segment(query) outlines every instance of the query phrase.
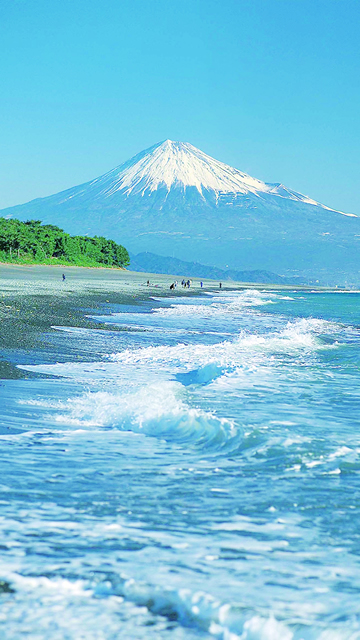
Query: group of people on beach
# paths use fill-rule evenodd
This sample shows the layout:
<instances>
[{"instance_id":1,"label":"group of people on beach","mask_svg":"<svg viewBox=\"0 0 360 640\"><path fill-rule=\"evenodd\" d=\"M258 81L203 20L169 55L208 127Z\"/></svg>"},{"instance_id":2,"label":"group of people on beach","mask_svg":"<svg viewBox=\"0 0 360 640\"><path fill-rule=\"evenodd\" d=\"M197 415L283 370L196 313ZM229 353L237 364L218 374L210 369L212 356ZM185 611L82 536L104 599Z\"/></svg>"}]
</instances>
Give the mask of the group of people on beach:
<instances>
[{"instance_id":1,"label":"group of people on beach","mask_svg":"<svg viewBox=\"0 0 360 640\"><path fill-rule=\"evenodd\" d=\"M188 280L183 279L181 282L181 284L183 288L187 288L189 289L192 283L192 280L188 279ZM177 280L170 285L170 290L174 290L178 284ZM203 288L203 281L200 281L200 287ZM219 282L219 288L222 289L222 282Z\"/></svg>"},{"instance_id":2,"label":"group of people on beach","mask_svg":"<svg viewBox=\"0 0 360 640\"><path fill-rule=\"evenodd\" d=\"M189 289L192 283L192 280L188 279L188 280L183 279L181 282L181 286L184 288L188 288ZM170 286L170 290L175 290L178 284L178 281L174 281ZM201 281L201 286L202 288L203 284Z\"/></svg>"},{"instance_id":3,"label":"group of people on beach","mask_svg":"<svg viewBox=\"0 0 360 640\"><path fill-rule=\"evenodd\" d=\"M192 284L192 280L190 279L186 280L184 278L181 282L181 286L186 289L187 287L189 290ZM175 290L178 285L178 281L177 280L170 284L170 290ZM151 286L150 280L147 280L147 286ZM200 281L200 287L203 288L203 281ZM220 281L219 286L220 290L222 288L222 284Z\"/></svg>"},{"instance_id":4,"label":"group of people on beach","mask_svg":"<svg viewBox=\"0 0 360 640\"><path fill-rule=\"evenodd\" d=\"M190 289L192 283L192 279L185 280L184 278L181 282L181 287ZM170 284L170 290L175 290L178 285L178 281L177 280ZM200 287L203 288L203 281L200 281ZM222 282L219 282L219 288L222 289ZM150 286L150 280L147 280L147 286ZM157 286L159 285L155 285L153 286Z\"/></svg>"}]
</instances>

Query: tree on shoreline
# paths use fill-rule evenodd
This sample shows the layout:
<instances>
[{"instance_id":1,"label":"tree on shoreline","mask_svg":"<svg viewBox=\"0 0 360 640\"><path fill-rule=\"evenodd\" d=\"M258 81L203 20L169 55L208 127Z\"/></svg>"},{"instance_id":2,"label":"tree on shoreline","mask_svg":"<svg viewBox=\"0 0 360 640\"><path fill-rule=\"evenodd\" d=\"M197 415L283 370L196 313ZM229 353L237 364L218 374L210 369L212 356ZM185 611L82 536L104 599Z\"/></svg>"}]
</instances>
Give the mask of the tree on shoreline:
<instances>
[{"instance_id":1,"label":"tree on shoreline","mask_svg":"<svg viewBox=\"0 0 360 640\"><path fill-rule=\"evenodd\" d=\"M124 267L130 264L129 254L123 246L101 236L90 237L84 236L72 236L56 226L48 224L43 226L40 220L31 220L24 222L14 219L0 218L0 259L11 262L23 259L39 263L59 262L63 261L76 265L76 264L86 266L99 265L119 267Z\"/></svg>"}]
</instances>

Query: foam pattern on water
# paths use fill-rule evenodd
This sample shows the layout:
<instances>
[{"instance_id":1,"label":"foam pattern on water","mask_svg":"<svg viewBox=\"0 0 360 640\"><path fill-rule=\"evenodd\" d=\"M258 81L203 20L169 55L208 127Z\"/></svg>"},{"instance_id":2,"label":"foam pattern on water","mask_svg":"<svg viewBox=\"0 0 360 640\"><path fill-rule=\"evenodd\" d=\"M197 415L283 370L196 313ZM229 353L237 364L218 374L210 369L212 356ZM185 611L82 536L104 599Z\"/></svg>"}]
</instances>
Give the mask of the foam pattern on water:
<instances>
[{"instance_id":1,"label":"foam pattern on water","mask_svg":"<svg viewBox=\"0 0 360 640\"><path fill-rule=\"evenodd\" d=\"M1 632L5 640L22 637L34 640L114 640L120 638L252 640L359 640L360 632L359 494L360 455L359 330L348 319L356 316L356 297L331 296L248 290L211 295L158 299L96 319L125 330L115 332L59 327L45 338L54 348L48 359L42 352L29 364L20 359L21 368L40 375L29 380L7 381L0 387L2 414L0 437L2 456L0 536L4 547L0 566ZM346 321L338 309L346 303Z\"/></svg>"},{"instance_id":2,"label":"foam pattern on water","mask_svg":"<svg viewBox=\"0 0 360 640\"><path fill-rule=\"evenodd\" d=\"M51 404L48 408L56 409L57 413L53 419L59 424L69 425L86 428L91 427L109 427L132 431L136 433L163 438L169 441L219 449L226 445L231 447L238 446L241 436L241 430L235 427L231 421L217 417L208 412L189 407L179 396L180 383L168 383L148 385L131 393L114 394L103 391L88 393L72 398L65 402L61 401Z\"/></svg>"}]
</instances>

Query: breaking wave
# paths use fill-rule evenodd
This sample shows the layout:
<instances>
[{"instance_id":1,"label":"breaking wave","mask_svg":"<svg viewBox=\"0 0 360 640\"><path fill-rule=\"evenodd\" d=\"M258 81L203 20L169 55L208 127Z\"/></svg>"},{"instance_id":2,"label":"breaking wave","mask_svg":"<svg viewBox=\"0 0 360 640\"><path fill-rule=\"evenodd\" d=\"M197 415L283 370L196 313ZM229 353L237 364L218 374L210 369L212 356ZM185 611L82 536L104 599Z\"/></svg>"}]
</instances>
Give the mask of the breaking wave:
<instances>
[{"instance_id":1,"label":"breaking wave","mask_svg":"<svg viewBox=\"0 0 360 640\"><path fill-rule=\"evenodd\" d=\"M218 451L225 447L232 449L239 446L242 438L242 430L231 421L214 415L197 408L190 407L180 396L182 385L176 382L168 382L160 384L151 384L129 393L112 393L104 391L86 393L66 400L47 403L34 400L35 406L56 410L56 414L51 417L58 425L70 425L80 428L110 427L158 438L174 442Z\"/></svg>"}]
</instances>

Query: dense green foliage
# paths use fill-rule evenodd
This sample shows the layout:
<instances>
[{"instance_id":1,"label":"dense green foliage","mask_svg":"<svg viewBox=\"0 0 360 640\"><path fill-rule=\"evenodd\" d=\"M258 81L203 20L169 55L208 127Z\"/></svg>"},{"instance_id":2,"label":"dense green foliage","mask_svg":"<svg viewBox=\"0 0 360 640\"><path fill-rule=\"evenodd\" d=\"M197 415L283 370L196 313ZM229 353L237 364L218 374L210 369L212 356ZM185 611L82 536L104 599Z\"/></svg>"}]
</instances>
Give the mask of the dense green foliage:
<instances>
[{"instance_id":1,"label":"dense green foliage","mask_svg":"<svg viewBox=\"0 0 360 640\"><path fill-rule=\"evenodd\" d=\"M70 264L82 266L107 266L121 267L128 266L130 262L128 251L122 246L104 237L71 236L61 229L53 225L42 225L41 221L35 220L24 222L14 219L0 218L0 261L7 262L54 264Z\"/></svg>"}]
</instances>

